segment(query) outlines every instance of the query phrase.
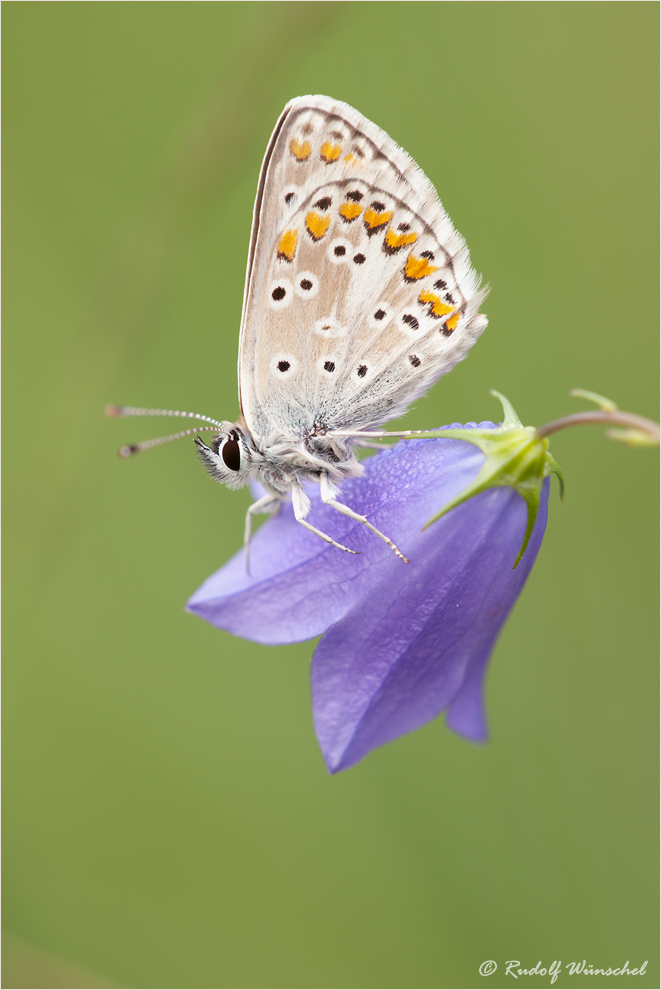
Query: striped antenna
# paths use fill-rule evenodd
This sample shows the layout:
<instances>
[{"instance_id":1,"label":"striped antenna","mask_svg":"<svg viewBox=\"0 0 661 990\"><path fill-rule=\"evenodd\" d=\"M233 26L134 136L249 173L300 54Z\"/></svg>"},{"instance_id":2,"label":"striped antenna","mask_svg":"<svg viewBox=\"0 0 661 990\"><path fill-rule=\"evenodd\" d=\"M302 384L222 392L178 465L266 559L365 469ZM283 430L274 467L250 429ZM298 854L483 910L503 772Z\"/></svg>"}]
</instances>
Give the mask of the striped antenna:
<instances>
[{"instance_id":1,"label":"striped antenna","mask_svg":"<svg viewBox=\"0 0 661 990\"><path fill-rule=\"evenodd\" d=\"M118 418L141 416L163 416L191 418L207 422L218 428L223 429L223 424L215 419L199 414L182 411L140 408L127 406L108 405L105 409L106 415L111 417Z\"/></svg>"},{"instance_id":2,"label":"striped antenna","mask_svg":"<svg viewBox=\"0 0 661 990\"><path fill-rule=\"evenodd\" d=\"M170 435L152 439L132 445L123 445L118 452L120 457L127 458L141 451L203 431L216 431L223 428L223 424L209 417L193 413L181 411L154 409L148 409L124 406L108 405L105 410L106 415L115 418L121 418L135 416L163 416L193 418L204 421L212 425L193 428Z\"/></svg>"}]
</instances>

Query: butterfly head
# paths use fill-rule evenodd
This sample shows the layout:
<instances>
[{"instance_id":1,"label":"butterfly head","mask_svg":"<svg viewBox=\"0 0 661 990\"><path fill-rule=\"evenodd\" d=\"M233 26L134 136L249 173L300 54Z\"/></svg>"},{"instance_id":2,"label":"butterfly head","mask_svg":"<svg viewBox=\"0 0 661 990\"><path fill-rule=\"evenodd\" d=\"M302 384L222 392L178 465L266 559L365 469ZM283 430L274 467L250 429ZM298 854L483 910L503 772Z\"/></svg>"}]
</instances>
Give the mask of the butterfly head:
<instances>
[{"instance_id":1,"label":"butterfly head","mask_svg":"<svg viewBox=\"0 0 661 990\"><path fill-rule=\"evenodd\" d=\"M215 480L232 489L239 489L255 474L254 455L256 451L250 435L241 425L223 421L222 427L207 446L198 435L194 438L200 458L209 475Z\"/></svg>"},{"instance_id":2,"label":"butterfly head","mask_svg":"<svg viewBox=\"0 0 661 990\"><path fill-rule=\"evenodd\" d=\"M244 424L217 420L201 414L165 409L151 409L127 406L109 405L105 410L107 415L116 418L139 416L161 416L197 419L209 424L129 445L122 446L119 451L120 457L127 458L147 449L195 434L195 442L200 457L211 478L234 489L240 488L256 475L260 456ZM203 431L214 432L214 437L208 446L198 434Z\"/></svg>"}]
</instances>

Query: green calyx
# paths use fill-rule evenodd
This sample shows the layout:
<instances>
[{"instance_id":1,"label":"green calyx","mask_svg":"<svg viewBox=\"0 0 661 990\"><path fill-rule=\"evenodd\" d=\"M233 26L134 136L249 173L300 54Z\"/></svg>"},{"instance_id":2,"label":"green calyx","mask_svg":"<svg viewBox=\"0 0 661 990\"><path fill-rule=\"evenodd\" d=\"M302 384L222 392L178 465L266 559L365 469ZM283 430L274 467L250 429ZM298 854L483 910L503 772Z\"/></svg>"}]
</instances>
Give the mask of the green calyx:
<instances>
[{"instance_id":1,"label":"green calyx","mask_svg":"<svg viewBox=\"0 0 661 990\"><path fill-rule=\"evenodd\" d=\"M502 426L492 429L450 429L434 431L432 436L464 440L477 446L485 455L485 461L479 473L472 483L447 504L425 524L426 528L457 506L483 491L495 487L509 487L515 489L527 504L527 525L522 544L513 567L518 565L526 549L536 521L540 503L543 481L552 473L559 478L561 499L564 492L564 480L560 469L548 450L548 439L538 437L535 427L524 427L510 402L497 391L491 390L492 394L500 400L504 413Z\"/></svg>"}]
</instances>

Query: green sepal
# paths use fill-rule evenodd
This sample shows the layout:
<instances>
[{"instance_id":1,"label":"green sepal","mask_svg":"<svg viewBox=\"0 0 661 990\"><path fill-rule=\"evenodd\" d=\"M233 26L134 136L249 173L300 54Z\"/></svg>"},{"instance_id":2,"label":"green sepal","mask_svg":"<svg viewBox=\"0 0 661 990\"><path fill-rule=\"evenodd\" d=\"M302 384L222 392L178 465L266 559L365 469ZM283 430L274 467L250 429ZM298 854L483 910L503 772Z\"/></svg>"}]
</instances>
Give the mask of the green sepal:
<instances>
[{"instance_id":1,"label":"green sepal","mask_svg":"<svg viewBox=\"0 0 661 990\"><path fill-rule=\"evenodd\" d=\"M426 523L423 529L428 527L452 509L478 494L493 487L510 487L516 490L527 504L527 524L522 544L513 567L518 565L526 549L535 524L540 504L543 480L553 472L559 479L561 499L564 493L564 480L561 470L548 451L548 440L538 438L535 427L524 427L510 402L498 392L492 390L492 394L499 399L503 407L503 424L495 429L465 429L461 428L433 431L433 436L463 440L477 446L485 455L485 461L475 480L446 505Z\"/></svg>"}]
</instances>

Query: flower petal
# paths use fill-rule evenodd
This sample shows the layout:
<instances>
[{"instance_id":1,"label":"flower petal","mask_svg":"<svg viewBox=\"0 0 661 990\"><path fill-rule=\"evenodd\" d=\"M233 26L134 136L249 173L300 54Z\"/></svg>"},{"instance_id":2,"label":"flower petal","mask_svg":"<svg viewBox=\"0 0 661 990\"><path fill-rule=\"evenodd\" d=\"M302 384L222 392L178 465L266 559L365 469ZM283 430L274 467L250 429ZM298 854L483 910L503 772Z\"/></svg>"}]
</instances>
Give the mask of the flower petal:
<instances>
[{"instance_id":1,"label":"flower petal","mask_svg":"<svg viewBox=\"0 0 661 990\"><path fill-rule=\"evenodd\" d=\"M500 630L534 563L545 529L549 482L544 482L540 510L528 548L518 567L513 569L526 525L526 503L513 488L493 487L459 505L423 532L424 523L477 476L484 462L484 453L466 440L444 438L401 442L364 462L364 475L346 482L340 500L368 518L399 545L412 562L404 564L373 533L320 501L318 486L310 486L311 509L308 518L313 525L361 554L345 555L296 523L289 502L258 531L251 545L251 574L246 573L242 551L202 585L186 607L220 628L258 642L274 644L298 641L323 634L312 663L313 712L316 731L328 769L333 772L353 765L374 748L424 724L446 708L448 727L478 743L487 737L482 687L487 662Z\"/></svg>"},{"instance_id":2,"label":"flower petal","mask_svg":"<svg viewBox=\"0 0 661 990\"><path fill-rule=\"evenodd\" d=\"M345 545L361 552L355 556L336 550L296 522L289 502L256 532L250 548L250 574L246 573L242 550L200 587L187 604L187 609L226 631L251 640L271 645L301 641L322 634L381 583L385 572L399 574L399 579L409 579L435 537L433 530L421 534L421 527L438 507L462 490L478 473L485 459L481 451L464 441L435 439L404 441L365 461L364 475L346 481L339 499L366 517L398 544L411 561L408 566L396 558L390 549L365 527L321 503L318 485L307 489L313 504L308 519L312 524Z\"/></svg>"},{"instance_id":3,"label":"flower petal","mask_svg":"<svg viewBox=\"0 0 661 990\"><path fill-rule=\"evenodd\" d=\"M409 579L396 581L392 573L374 590L368 602L361 602L322 638L312 664L312 691L315 728L328 769L332 772L352 766L372 749L422 725L449 707L448 724L452 729L478 742L487 736L481 695L485 666L499 632L535 560L545 528L548 485L546 481L537 523L527 551L517 569L512 569L526 524L526 505L512 489L498 488L482 493L441 519L428 532L434 542Z\"/></svg>"}]
</instances>

